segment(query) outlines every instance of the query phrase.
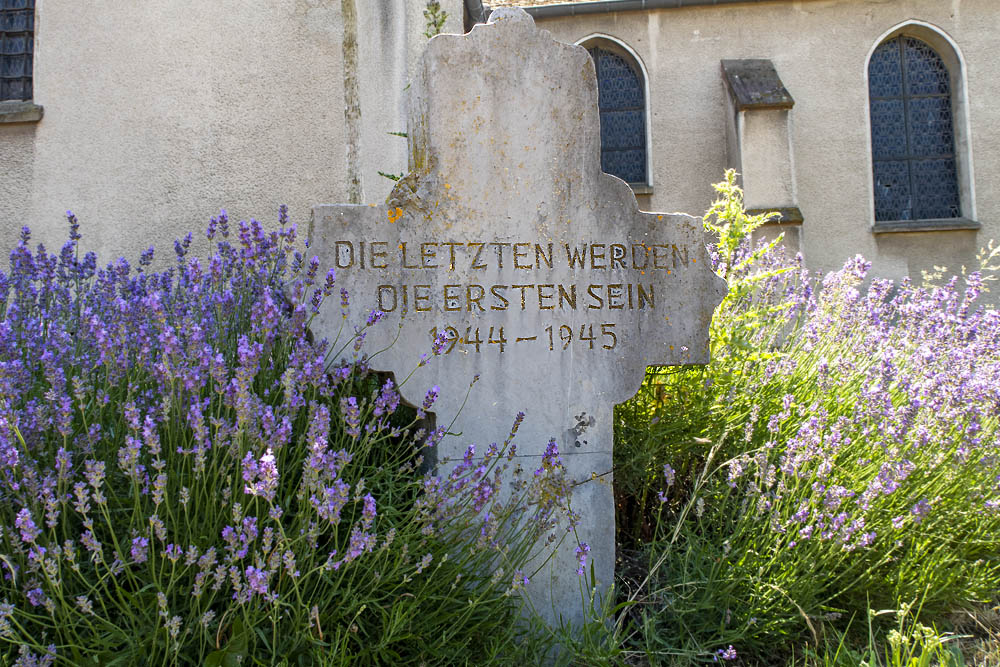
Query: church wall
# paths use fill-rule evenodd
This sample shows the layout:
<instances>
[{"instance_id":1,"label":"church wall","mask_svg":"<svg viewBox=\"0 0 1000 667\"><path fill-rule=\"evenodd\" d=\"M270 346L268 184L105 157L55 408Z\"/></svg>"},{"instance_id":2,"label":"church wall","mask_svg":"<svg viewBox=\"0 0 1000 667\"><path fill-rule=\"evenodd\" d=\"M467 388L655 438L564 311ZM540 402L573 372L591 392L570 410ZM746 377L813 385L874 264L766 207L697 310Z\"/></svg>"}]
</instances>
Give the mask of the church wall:
<instances>
[{"instance_id":1,"label":"church wall","mask_svg":"<svg viewBox=\"0 0 1000 667\"><path fill-rule=\"evenodd\" d=\"M98 250L103 260L122 254L134 260L142 250L155 243L163 260L172 256L172 240L189 231L203 230L209 218L225 207L234 221L252 217L273 223L279 203L288 203L293 220L306 223L315 204L348 200L348 139L355 136L365 202L383 199L391 184L373 171L400 172L406 166L406 140L384 134L406 128L401 98L409 69L427 41L421 7L413 11L408 0L267 0L145 0L139 3L92 0L86 7L68 0L36 0L34 103L44 106L44 117L36 123L0 124L0 230L5 248L14 244L21 224L31 225L37 239L57 248L65 238L64 210L72 209L83 223L84 246ZM343 5L356 4L360 121L349 128L345 120L345 67ZM452 16L446 28L461 30L461 0L442 3Z\"/></svg>"},{"instance_id":2,"label":"church wall","mask_svg":"<svg viewBox=\"0 0 1000 667\"><path fill-rule=\"evenodd\" d=\"M1000 108L994 102L1000 93L1000 75L994 67L996 39L1000 31L1000 13L994 0L806 0L582 15L537 20L540 26L551 31L556 39L572 43L596 32L619 38L634 49L650 73L649 87L652 103L653 195L639 197L641 206L655 210L703 213L714 197L710 184L719 180L727 164L726 127L727 94L720 70L720 59L771 58L782 81L796 101L791 113L791 147L798 203L804 218L801 236L807 263L822 270L837 268L846 258L859 252L874 261L876 273L897 278L935 265L974 266L976 251L990 239L1000 239L1000 194L994 184L1000 181ZM916 19L938 27L955 41L966 62L976 216L982 230L872 234L872 190L867 113L866 58L881 36L897 24Z\"/></svg>"}]
</instances>

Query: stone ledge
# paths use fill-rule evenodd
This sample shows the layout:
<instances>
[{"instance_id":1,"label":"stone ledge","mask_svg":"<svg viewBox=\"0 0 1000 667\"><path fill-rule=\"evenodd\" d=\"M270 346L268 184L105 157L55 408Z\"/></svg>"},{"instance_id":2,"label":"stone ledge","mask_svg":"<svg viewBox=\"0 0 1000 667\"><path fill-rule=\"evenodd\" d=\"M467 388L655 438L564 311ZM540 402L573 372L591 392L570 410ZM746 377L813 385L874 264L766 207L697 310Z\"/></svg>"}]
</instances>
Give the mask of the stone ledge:
<instances>
[{"instance_id":1,"label":"stone ledge","mask_svg":"<svg viewBox=\"0 0 1000 667\"><path fill-rule=\"evenodd\" d=\"M723 59L721 63L724 80L732 96L737 111L774 109L783 110L791 109L794 105L794 100L783 84L771 60L767 59L753 59L727 60Z\"/></svg>"},{"instance_id":2,"label":"stone ledge","mask_svg":"<svg viewBox=\"0 0 1000 667\"><path fill-rule=\"evenodd\" d=\"M775 208L758 208L746 209L746 216L755 216L768 213L779 213L778 217L770 220L766 225L801 225L804 219L799 207L777 207Z\"/></svg>"},{"instance_id":3,"label":"stone ledge","mask_svg":"<svg viewBox=\"0 0 1000 667\"><path fill-rule=\"evenodd\" d=\"M630 187L635 195L649 195L653 194L653 187L645 184L629 184Z\"/></svg>"},{"instance_id":4,"label":"stone ledge","mask_svg":"<svg viewBox=\"0 0 1000 667\"><path fill-rule=\"evenodd\" d=\"M954 231L959 230L979 230L982 224L969 218L958 217L960 218L929 219L906 221L885 221L875 222L872 227L873 233L877 234L903 232Z\"/></svg>"},{"instance_id":5,"label":"stone ledge","mask_svg":"<svg viewBox=\"0 0 1000 667\"><path fill-rule=\"evenodd\" d=\"M43 107L35 104L29 101L4 101L0 103L0 124L5 123L12 123L35 122L39 121L43 115Z\"/></svg>"}]
</instances>

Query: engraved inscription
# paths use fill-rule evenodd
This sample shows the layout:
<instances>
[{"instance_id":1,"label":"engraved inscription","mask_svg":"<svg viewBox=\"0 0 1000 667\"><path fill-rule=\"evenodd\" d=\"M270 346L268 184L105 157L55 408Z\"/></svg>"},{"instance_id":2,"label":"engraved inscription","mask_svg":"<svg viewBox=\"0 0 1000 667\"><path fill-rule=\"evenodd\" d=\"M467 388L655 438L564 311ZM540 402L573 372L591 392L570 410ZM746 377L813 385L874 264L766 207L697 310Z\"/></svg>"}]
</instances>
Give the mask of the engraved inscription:
<instances>
[{"instance_id":1,"label":"engraved inscription","mask_svg":"<svg viewBox=\"0 0 1000 667\"><path fill-rule=\"evenodd\" d=\"M439 312L471 317L506 311L548 313L557 321L560 313L605 313L656 310L670 279L696 261L682 245L633 241L562 243L545 242L529 239L520 241L464 240L399 241L393 253L387 240L333 240L338 270L367 272L379 277L373 294L375 309L404 316L411 313ZM471 326L464 330L458 323L447 323L441 328L449 334L449 353L457 348L477 352L490 348L502 353L511 346L534 341L547 342L549 351L567 350L574 341L584 350L614 350L619 341L614 322L575 323L556 321L541 331L516 331L508 338L510 328ZM497 278L523 276L523 281L497 282L477 280L476 276Z\"/></svg>"}]
</instances>

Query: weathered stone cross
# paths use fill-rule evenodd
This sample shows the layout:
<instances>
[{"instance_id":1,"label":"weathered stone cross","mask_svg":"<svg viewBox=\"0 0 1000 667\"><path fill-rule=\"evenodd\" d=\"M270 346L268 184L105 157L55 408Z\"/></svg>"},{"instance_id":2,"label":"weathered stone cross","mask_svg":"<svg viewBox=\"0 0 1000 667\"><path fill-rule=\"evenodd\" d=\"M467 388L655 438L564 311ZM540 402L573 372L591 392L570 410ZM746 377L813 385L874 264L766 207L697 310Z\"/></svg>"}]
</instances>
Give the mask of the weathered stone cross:
<instances>
[{"instance_id":1,"label":"weathered stone cross","mask_svg":"<svg viewBox=\"0 0 1000 667\"><path fill-rule=\"evenodd\" d=\"M600 588L612 584L615 560L614 504L611 488L613 406L635 394L647 366L706 362L709 318L722 297L723 282L709 269L701 220L687 216L641 213L627 184L600 170L600 136L595 69L585 49L556 42L520 9L504 9L466 35L441 35L430 41L412 86L410 116L411 172L397 184L385 206L332 205L315 207L311 234L316 254L337 268L339 283L348 285L353 299L347 326L361 326L372 309L384 310L389 322L369 330L368 350L390 346L372 362L377 369L406 374L429 348L436 329L452 337L444 355L418 370L402 391L406 400L419 405L427 388L437 383L442 393L434 411L446 422L459 410L473 375L481 375L453 429L462 436L444 439L439 455L459 459L469 442L484 447L504 437L517 411L527 413L516 440L527 470L536 467L549 439L555 437L569 474L580 482L604 474L603 481L580 484L572 497L574 509L582 515L579 538L589 544ZM574 544L567 545L529 589L536 607L552 621L581 619ZM314 328L332 338L342 324L340 312L329 312Z\"/></svg>"}]
</instances>

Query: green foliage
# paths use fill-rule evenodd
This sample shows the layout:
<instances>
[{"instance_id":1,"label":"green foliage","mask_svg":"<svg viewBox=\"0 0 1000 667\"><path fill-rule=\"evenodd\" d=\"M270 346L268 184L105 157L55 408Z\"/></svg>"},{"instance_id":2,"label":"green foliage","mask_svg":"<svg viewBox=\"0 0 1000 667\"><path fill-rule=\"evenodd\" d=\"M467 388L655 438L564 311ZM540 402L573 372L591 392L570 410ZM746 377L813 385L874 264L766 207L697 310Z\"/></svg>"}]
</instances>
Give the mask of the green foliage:
<instances>
[{"instance_id":1,"label":"green foliage","mask_svg":"<svg viewBox=\"0 0 1000 667\"><path fill-rule=\"evenodd\" d=\"M423 13L426 23L426 28L423 34L429 39L440 34L447 19L448 14L442 9L438 0L428 0L426 7Z\"/></svg>"},{"instance_id":2,"label":"green foliage","mask_svg":"<svg viewBox=\"0 0 1000 667\"><path fill-rule=\"evenodd\" d=\"M868 635L861 642L845 633L836 633L823 639L821 648L816 650L807 649L801 663L795 659L792 664L810 667L965 667L966 662L957 644L963 637L949 633L942 633L915 620L919 613L913 611L912 605L902 604L900 608L868 612ZM872 622L880 617L897 620L894 626L889 622L890 629L880 639L876 638Z\"/></svg>"},{"instance_id":3,"label":"green foliage","mask_svg":"<svg viewBox=\"0 0 1000 667\"><path fill-rule=\"evenodd\" d=\"M553 639L532 630L520 591L550 554L545 539L568 514L569 484L554 448L526 473L508 457L522 414L501 444L430 471L422 460L448 434L427 421L439 388L429 390L420 410L404 409L394 380L369 374L363 339L382 314L373 311L366 325L331 342L315 340L307 326L334 290L335 276L318 279L319 260L306 260L293 226L268 234L255 223L241 223L238 242L230 244L224 214L209 227L217 251L203 262L186 256L190 238L177 244L177 263L163 274L146 273L151 251L133 269L123 259L98 272L95 257L78 258L74 217L70 241L58 257L27 249L28 231L12 254L10 275L0 274L0 569L0 664L121 665L374 665L536 662L550 647ZM428 354L414 364L436 363L444 341L429 342ZM340 308L349 309L349 294L340 292Z\"/></svg>"},{"instance_id":4,"label":"green foliage","mask_svg":"<svg viewBox=\"0 0 1000 667\"><path fill-rule=\"evenodd\" d=\"M953 282L928 287L874 280L866 287L868 265L859 256L821 281L810 276L798 260L785 259L778 241L753 246L749 239L765 217L746 217L732 172L718 187L721 197L706 216L706 227L720 239L712 249L714 267L730 287L711 324L711 363L704 367L651 369L638 397L617 409L615 456L619 539L629 605L630 651L659 665L719 659L731 643L745 660L776 665L803 644L823 645L830 633L845 631L847 620L910 598L922 600L921 618L935 618L971 602L996 599L1000 577L1000 451L996 407L1000 402L1000 316L974 303L986 280L979 271L968 274L964 292ZM880 615L872 625L880 642L889 629Z\"/></svg>"}]
</instances>

